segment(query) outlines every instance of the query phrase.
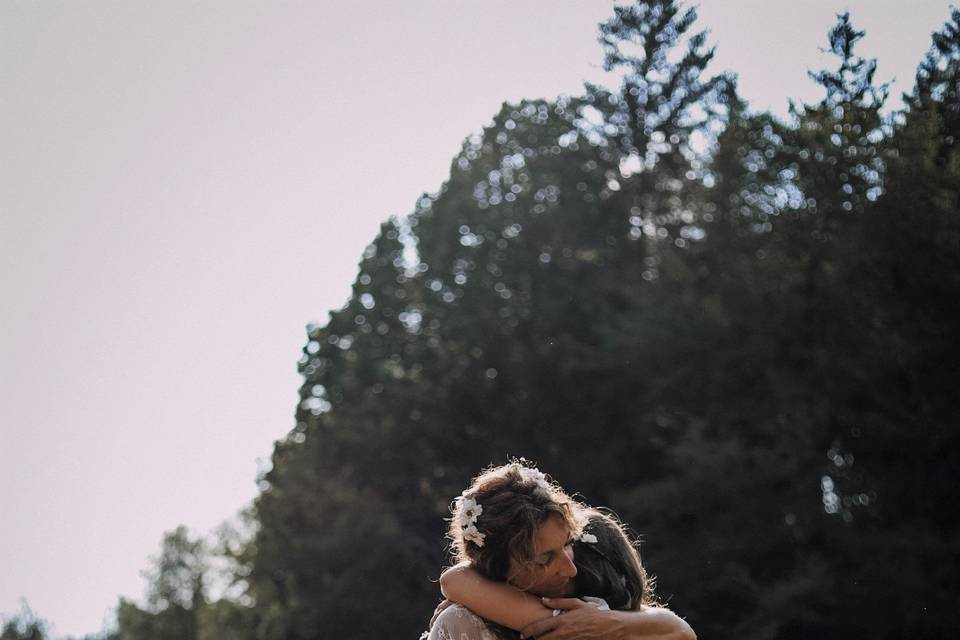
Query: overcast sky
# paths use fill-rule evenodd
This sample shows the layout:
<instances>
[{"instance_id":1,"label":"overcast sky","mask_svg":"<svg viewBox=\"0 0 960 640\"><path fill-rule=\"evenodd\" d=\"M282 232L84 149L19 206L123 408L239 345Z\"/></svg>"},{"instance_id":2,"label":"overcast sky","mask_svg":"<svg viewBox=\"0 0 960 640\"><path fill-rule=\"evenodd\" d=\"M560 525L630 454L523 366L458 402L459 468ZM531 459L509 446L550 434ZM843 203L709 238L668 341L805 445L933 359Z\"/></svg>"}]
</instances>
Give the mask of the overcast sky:
<instances>
[{"instance_id":1,"label":"overcast sky","mask_svg":"<svg viewBox=\"0 0 960 640\"><path fill-rule=\"evenodd\" d=\"M0 613L14 613L22 597L62 635L97 632L119 596L140 597L144 583L140 576L163 533L182 523L205 533L253 500L257 471L268 462L273 443L292 427L300 377L295 373L307 321L321 322L346 300L362 250L388 215L409 213L420 194L438 190L463 139L487 124L502 102L580 92L583 79L601 79L594 25L610 13L610 2L595 0L445 0L398 2L106 1L1 0L0 13ZM896 79L892 94L907 90L932 33L948 18L948 0L794 0L701 0L700 24L719 46L713 69L739 72L741 92L755 109L785 114L788 96L814 102L820 94L805 74L826 62L819 50L836 13L850 8L856 26L868 31L859 52L879 59L878 80Z\"/></svg>"}]
</instances>

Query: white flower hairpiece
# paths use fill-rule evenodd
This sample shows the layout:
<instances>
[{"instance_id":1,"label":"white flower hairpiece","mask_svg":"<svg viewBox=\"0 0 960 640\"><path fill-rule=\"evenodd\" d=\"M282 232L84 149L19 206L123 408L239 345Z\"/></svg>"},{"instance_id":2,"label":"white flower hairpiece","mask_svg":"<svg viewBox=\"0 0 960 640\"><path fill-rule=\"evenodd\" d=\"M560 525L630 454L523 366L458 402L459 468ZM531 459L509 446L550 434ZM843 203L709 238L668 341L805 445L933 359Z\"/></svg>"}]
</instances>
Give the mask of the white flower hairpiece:
<instances>
[{"instance_id":1,"label":"white flower hairpiece","mask_svg":"<svg viewBox=\"0 0 960 640\"><path fill-rule=\"evenodd\" d=\"M580 537L579 540L584 543L595 544L599 541L596 536L587 532L583 532Z\"/></svg>"},{"instance_id":2,"label":"white flower hairpiece","mask_svg":"<svg viewBox=\"0 0 960 640\"><path fill-rule=\"evenodd\" d=\"M477 530L476 523L483 510L482 506L473 499L462 495L457 498L458 512L458 522L461 528L462 536L465 540L474 542L478 547L482 547L484 543L485 535Z\"/></svg>"},{"instance_id":3,"label":"white flower hairpiece","mask_svg":"<svg viewBox=\"0 0 960 640\"><path fill-rule=\"evenodd\" d=\"M532 479L539 484L544 485L548 485L549 483L546 478L545 474L536 468L528 467L524 469L524 474L528 479Z\"/></svg>"},{"instance_id":4,"label":"white flower hairpiece","mask_svg":"<svg viewBox=\"0 0 960 640\"><path fill-rule=\"evenodd\" d=\"M465 540L474 542L478 547L482 547L484 544L485 534L481 533L474 525L470 525L462 530L462 535Z\"/></svg>"}]
</instances>

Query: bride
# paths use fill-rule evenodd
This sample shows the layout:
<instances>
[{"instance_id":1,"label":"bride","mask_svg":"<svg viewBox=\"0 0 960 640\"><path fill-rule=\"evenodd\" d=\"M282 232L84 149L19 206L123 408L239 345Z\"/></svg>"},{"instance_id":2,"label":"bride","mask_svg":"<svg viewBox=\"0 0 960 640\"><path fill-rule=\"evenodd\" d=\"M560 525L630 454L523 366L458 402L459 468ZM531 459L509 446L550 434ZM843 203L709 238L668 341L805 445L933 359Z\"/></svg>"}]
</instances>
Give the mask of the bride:
<instances>
[{"instance_id":1,"label":"bride","mask_svg":"<svg viewBox=\"0 0 960 640\"><path fill-rule=\"evenodd\" d=\"M491 640L532 637L544 640L619 638L661 640L695 640L693 630L673 612L657 605L635 544L629 539L620 523L605 513L577 503L535 468L521 461L485 470L456 501L448 534L458 563L445 571L439 580L445 601L436 609L428 640Z\"/></svg>"}]
</instances>

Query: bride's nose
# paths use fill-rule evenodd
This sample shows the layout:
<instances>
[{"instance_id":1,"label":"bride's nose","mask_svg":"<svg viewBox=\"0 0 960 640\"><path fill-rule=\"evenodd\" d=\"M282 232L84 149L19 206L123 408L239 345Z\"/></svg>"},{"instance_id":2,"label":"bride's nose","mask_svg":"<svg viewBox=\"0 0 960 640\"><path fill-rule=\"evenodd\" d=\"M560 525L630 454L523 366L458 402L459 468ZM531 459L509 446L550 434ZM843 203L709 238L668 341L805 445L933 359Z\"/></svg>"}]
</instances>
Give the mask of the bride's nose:
<instances>
[{"instance_id":1,"label":"bride's nose","mask_svg":"<svg viewBox=\"0 0 960 640\"><path fill-rule=\"evenodd\" d=\"M571 579L577 575L577 569L574 563L574 555L573 548L571 547L564 550L560 571L563 576Z\"/></svg>"}]
</instances>

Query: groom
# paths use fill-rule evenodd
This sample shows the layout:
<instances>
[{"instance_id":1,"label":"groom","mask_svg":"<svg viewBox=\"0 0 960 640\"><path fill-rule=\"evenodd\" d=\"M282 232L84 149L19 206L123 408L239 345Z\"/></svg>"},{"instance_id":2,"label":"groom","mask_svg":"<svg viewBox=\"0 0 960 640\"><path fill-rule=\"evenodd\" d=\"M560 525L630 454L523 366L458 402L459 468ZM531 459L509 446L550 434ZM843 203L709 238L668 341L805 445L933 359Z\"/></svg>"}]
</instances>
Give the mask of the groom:
<instances>
[{"instance_id":1,"label":"groom","mask_svg":"<svg viewBox=\"0 0 960 640\"><path fill-rule=\"evenodd\" d=\"M695 640L696 636L684 621L667 609L649 606L634 610L602 610L573 596L577 569L570 544L571 535L582 528L581 506L536 469L517 461L484 471L457 501L448 535L452 541L459 565L445 572L440 584L446 594L453 574L480 575L489 580L505 582L533 594L546 597L543 602L555 615L531 621L529 614L508 606L498 621L520 630L520 637L542 640L606 639L641 640ZM494 636L486 622L463 608L444 601L435 612L430 637L481 640ZM486 597L488 606L495 599L481 594L484 582L478 576L473 587L462 589L465 601Z\"/></svg>"}]
</instances>

